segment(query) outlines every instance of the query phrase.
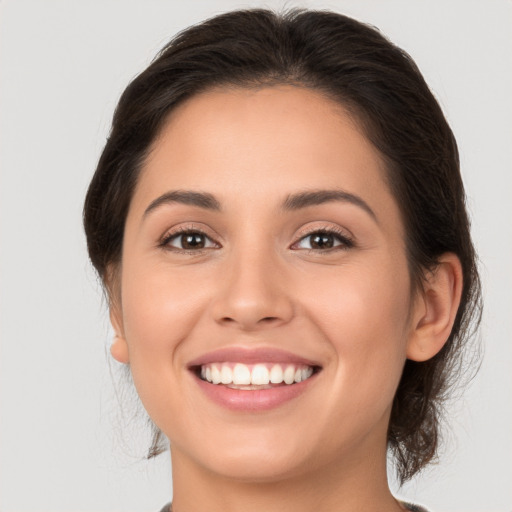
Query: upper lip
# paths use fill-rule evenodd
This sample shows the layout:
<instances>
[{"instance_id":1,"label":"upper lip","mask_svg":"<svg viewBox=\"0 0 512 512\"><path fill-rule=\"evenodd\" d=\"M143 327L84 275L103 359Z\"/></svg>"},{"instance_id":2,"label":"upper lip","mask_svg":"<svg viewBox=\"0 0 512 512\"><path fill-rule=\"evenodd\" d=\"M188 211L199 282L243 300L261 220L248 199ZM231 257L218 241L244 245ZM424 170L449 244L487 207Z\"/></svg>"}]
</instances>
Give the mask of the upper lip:
<instances>
[{"instance_id":1,"label":"upper lip","mask_svg":"<svg viewBox=\"0 0 512 512\"><path fill-rule=\"evenodd\" d=\"M238 362L246 364L252 364L268 362L273 363L281 363L300 364L315 367L322 366L316 361L302 357L284 350L270 347L260 347L256 348L238 347L227 347L215 350L202 355L189 362L187 366L190 368L217 362Z\"/></svg>"}]
</instances>

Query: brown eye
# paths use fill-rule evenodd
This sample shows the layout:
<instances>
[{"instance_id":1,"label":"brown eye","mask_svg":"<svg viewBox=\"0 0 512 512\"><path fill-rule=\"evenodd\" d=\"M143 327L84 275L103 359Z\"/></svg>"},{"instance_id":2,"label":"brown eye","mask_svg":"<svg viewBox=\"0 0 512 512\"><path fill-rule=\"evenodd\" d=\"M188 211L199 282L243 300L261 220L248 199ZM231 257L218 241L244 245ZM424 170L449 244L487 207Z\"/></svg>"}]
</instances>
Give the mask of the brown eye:
<instances>
[{"instance_id":1,"label":"brown eye","mask_svg":"<svg viewBox=\"0 0 512 512\"><path fill-rule=\"evenodd\" d=\"M187 231L171 235L164 240L163 245L175 249L180 250L191 251L217 247L217 244L211 240L208 236L203 233L196 231Z\"/></svg>"},{"instance_id":2,"label":"brown eye","mask_svg":"<svg viewBox=\"0 0 512 512\"><path fill-rule=\"evenodd\" d=\"M294 248L318 251L327 251L331 249L346 249L354 246L352 240L345 235L334 231L324 230L314 232L302 237L294 246Z\"/></svg>"},{"instance_id":3,"label":"brown eye","mask_svg":"<svg viewBox=\"0 0 512 512\"><path fill-rule=\"evenodd\" d=\"M324 234L318 233L316 234L310 235L310 242L311 248L316 249L324 249L333 248L335 241L333 234Z\"/></svg>"},{"instance_id":4,"label":"brown eye","mask_svg":"<svg viewBox=\"0 0 512 512\"><path fill-rule=\"evenodd\" d=\"M205 236L201 234L197 233L190 234L185 234L181 235L181 244L184 249L196 249L205 247Z\"/></svg>"}]
</instances>

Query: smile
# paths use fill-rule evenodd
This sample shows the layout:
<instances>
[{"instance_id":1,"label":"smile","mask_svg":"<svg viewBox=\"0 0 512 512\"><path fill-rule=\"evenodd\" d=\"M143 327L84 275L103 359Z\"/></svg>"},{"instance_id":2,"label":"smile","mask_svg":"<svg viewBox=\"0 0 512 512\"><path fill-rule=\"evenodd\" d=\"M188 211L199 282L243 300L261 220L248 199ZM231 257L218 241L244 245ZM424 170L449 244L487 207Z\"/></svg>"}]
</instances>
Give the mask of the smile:
<instances>
[{"instance_id":1,"label":"smile","mask_svg":"<svg viewBox=\"0 0 512 512\"><path fill-rule=\"evenodd\" d=\"M252 390L261 389L268 389L280 385L290 385L304 381L310 378L314 372L313 366L294 364L261 363L255 364L233 363L226 362L224 363L213 363L201 365L200 372L201 379L216 385L225 385L234 389Z\"/></svg>"},{"instance_id":2,"label":"smile","mask_svg":"<svg viewBox=\"0 0 512 512\"><path fill-rule=\"evenodd\" d=\"M189 362L187 366L204 397L215 404L233 411L249 413L261 412L277 408L303 395L313 386L323 366L317 361L271 347L265 348L227 347L203 355Z\"/></svg>"}]
</instances>

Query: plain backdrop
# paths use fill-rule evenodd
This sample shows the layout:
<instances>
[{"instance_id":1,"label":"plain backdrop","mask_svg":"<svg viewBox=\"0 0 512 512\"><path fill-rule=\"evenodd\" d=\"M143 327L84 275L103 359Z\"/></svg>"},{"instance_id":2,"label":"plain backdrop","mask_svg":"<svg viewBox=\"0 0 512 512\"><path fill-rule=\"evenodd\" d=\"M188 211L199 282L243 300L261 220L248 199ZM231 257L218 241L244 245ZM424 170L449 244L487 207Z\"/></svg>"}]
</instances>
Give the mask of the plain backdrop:
<instances>
[{"instance_id":1,"label":"plain backdrop","mask_svg":"<svg viewBox=\"0 0 512 512\"><path fill-rule=\"evenodd\" d=\"M132 416L130 406L121 410L118 401L130 404L129 391L116 393L117 367L107 361L111 332L101 289L87 259L81 220L82 199L108 132L113 109L122 90L174 33L207 17L234 8L253 6L330 8L375 25L413 56L440 102L458 139L477 249L480 254L486 307L480 335L486 352L481 369L468 391L450 406L451 428L440 464L401 489L397 494L427 505L435 512L510 512L512 508L512 342L512 203L511 154L512 132L511 1L499 0L409 0L268 2L223 0L184 1L128 0L76 1L68 0L0 0L0 204L1 250L0 441L0 511L5 512L147 512L159 510L172 496L169 454L147 463L143 458L147 439L143 421Z\"/></svg>"}]
</instances>

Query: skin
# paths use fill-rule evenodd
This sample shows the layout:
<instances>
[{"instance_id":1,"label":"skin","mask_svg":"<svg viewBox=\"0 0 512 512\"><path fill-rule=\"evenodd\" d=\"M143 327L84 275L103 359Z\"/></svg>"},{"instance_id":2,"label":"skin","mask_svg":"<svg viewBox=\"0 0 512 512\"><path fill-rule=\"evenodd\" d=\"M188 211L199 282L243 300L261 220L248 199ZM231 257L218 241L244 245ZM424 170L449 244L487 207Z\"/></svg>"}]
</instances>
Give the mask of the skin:
<instances>
[{"instance_id":1,"label":"skin","mask_svg":"<svg viewBox=\"0 0 512 512\"><path fill-rule=\"evenodd\" d=\"M111 351L116 360L130 365L136 388L150 416L170 440L173 469L174 507L177 512L222 511L319 511L402 510L388 489L386 471L386 435L392 401L406 358L425 361L440 350L449 334L458 305L462 283L460 265L455 255L444 255L436 272L429 274L423 290L412 295L399 208L385 181L385 167L376 149L340 106L312 90L283 86L253 90L213 90L195 97L175 109L152 148L141 175L127 217L120 275L110 313L117 336ZM280 348L319 363L322 369L305 393L279 407L258 413L231 411L211 402L198 387L186 363L210 351L232 346ZM351 201L329 201L294 210L283 210L282 203L290 194L321 189L341 190L359 197L373 213ZM163 203L144 213L157 198L174 189L211 193L220 204L220 212L182 203ZM163 238L181 228L205 233L206 248L184 251L179 235L162 246ZM334 229L352 243L334 237L334 248L311 248L311 233Z\"/></svg>"}]
</instances>

